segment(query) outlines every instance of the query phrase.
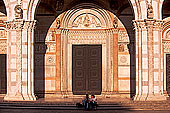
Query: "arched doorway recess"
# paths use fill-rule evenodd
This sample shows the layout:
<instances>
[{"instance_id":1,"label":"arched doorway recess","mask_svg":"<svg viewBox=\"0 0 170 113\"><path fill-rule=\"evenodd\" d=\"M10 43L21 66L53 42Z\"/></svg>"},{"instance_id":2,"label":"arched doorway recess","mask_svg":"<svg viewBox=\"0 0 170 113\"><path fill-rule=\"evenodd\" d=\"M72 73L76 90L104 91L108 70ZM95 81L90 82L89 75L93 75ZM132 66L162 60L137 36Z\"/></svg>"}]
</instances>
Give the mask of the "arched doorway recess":
<instances>
[{"instance_id":1,"label":"arched doorway recess","mask_svg":"<svg viewBox=\"0 0 170 113\"><path fill-rule=\"evenodd\" d=\"M55 19L53 23L50 27L48 31L47 35L45 39L45 45L47 48L44 57L44 75L45 83L44 87L45 91L45 97L57 96L61 97L74 97L74 79L73 75L74 71L73 67L74 62L73 61L73 46L76 45L89 45L87 46L96 45L101 45L101 60L100 58L101 64L101 82L94 89L101 85L101 90L98 96L109 96L122 95L126 97L130 97L130 58L128 46L129 42L129 37L125 28L119 19L111 12L104 9L99 6L92 3L82 3L77 5L69 10L61 14ZM42 55L37 53L35 56L35 60L40 58ZM35 45L35 49L40 52L38 48L41 45ZM80 81L78 81L78 84L83 87L79 87L80 89L84 87ZM93 82L99 82L98 81L92 81L93 86L97 85ZM93 93L90 90L89 93ZM41 39L36 37L34 38ZM92 73L95 75L95 72Z\"/></svg>"}]
</instances>

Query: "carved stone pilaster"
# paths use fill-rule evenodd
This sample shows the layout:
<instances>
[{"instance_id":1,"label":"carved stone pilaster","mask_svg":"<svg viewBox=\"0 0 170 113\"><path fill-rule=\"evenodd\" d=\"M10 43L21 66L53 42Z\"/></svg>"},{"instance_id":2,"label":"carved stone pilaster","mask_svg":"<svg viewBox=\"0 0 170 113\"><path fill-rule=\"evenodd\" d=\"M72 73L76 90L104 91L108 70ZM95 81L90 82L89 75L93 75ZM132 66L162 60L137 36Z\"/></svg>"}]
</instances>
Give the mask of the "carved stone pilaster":
<instances>
[{"instance_id":1,"label":"carved stone pilaster","mask_svg":"<svg viewBox=\"0 0 170 113\"><path fill-rule=\"evenodd\" d=\"M136 32L136 51L137 49L136 56L136 68L137 82L136 80L137 86L135 100L153 100L155 99L160 100L164 100L167 98L163 95L162 94L163 90L162 89L162 84L163 84L161 80L162 75L161 72L161 59L162 54L161 51L161 40L160 42L161 36L161 29L164 21L152 19L146 19L144 20L137 20L133 21ZM159 90L155 91L155 87L159 87ZM155 78L156 76L158 79L157 81ZM154 84L157 82L159 84ZM158 60L157 61L157 62L154 61ZM156 70L158 71L153 71ZM146 88L145 90L143 89Z\"/></svg>"},{"instance_id":2,"label":"carved stone pilaster","mask_svg":"<svg viewBox=\"0 0 170 113\"><path fill-rule=\"evenodd\" d=\"M32 72L33 68L32 63L33 65L33 49L32 45L33 41L33 36L29 29L32 29L34 25L34 21L26 21L23 19L15 19L12 21L6 22L7 29L8 33L8 50L7 55L8 53L7 62L8 60L8 65L7 69L8 69L7 73L8 81L8 89L7 94L4 99L5 100L17 100L21 101L26 100L26 101L31 100L36 100L34 95L33 88L33 74ZM11 70L16 70L15 72L11 72ZM15 63L14 61L15 59Z\"/></svg>"}]
</instances>

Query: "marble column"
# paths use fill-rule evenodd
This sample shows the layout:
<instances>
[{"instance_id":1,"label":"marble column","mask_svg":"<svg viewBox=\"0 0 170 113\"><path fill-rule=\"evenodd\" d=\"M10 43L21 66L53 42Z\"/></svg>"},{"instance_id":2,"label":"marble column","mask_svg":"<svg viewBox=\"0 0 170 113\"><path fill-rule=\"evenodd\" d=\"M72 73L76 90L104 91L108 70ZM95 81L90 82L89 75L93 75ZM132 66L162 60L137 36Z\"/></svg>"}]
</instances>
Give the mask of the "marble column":
<instances>
[{"instance_id":1,"label":"marble column","mask_svg":"<svg viewBox=\"0 0 170 113\"><path fill-rule=\"evenodd\" d=\"M134 99L135 100L143 101L148 100L148 101L155 100L166 100L166 96L163 93L163 72L162 49L162 34L161 36L162 31L161 30L163 22L160 20L150 19L147 19L143 20L135 20L134 23L135 28L136 32L136 95Z\"/></svg>"},{"instance_id":2,"label":"marble column","mask_svg":"<svg viewBox=\"0 0 170 113\"><path fill-rule=\"evenodd\" d=\"M34 39L33 30L34 32L35 21L26 21L23 19L13 19L15 20L6 22L8 31L7 34L7 94L4 98L4 100L17 101L32 101L36 100L35 96L34 95L34 77L33 70L34 62L33 64L34 57L34 53L33 49Z\"/></svg>"}]
</instances>

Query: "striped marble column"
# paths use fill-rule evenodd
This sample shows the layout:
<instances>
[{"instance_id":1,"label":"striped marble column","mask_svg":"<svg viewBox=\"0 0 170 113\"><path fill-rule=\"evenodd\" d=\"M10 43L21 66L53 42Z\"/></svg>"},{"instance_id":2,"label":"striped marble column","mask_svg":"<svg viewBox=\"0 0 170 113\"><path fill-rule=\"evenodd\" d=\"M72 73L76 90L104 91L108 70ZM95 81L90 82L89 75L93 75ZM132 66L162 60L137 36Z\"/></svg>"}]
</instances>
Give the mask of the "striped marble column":
<instances>
[{"instance_id":1,"label":"striped marble column","mask_svg":"<svg viewBox=\"0 0 170 113\"><path fill-rule=\"evenodd\" d=\"M35 21L26 21L22 19L15 19L12 21L6 22L8 31L7 37L8 35L7 42L7 94L4 98L4 100L16 101L20 101L25 100L25 101L32 100L36 100L34 95L33 72L33 67L34 63L33 62L34 59L33 54L34 56L33 46L34 38L33 33L34 29Z\"/></svg>"},{"instance_id":2,"label":"striped marble column","mask_svg":"<svg viewBox=\"0 0 170 113\"><path fill-rule=\"evenodd\" d=\"M135 100L143 101L148 100L166 100L166 96L164 96L163 91L163 78L162 51L161 53L162 47L162 42L161 29L163 22L160 20L150 19L146 19L144 20L135 20L134 23L135 28L136 32L136 95L134 99Z\"/></svg>"}]
</instances>

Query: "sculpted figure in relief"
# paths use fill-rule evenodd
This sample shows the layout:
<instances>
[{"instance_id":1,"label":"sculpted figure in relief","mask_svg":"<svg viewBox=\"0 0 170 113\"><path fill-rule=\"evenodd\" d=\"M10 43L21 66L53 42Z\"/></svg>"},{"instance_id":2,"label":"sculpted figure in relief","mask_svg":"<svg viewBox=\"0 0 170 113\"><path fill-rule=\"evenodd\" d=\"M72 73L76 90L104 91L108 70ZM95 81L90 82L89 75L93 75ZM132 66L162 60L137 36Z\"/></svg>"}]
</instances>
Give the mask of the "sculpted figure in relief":
<instances>
[{"instance_id":1,"label":"sculpted figure in relief","mask_svg":"<svg viewBox=\"0 0 170 113\"><path fill-rule=\"evenodd\" d=\"M149 3L148 2L147 15L148 20L149 19L153 19L153 8L151 4Z\"/></svg>"},{"instance_id":2,"label":"sculpted figure in relief","mask_svg":"<svg viewBox=\"0 0 170 113\"><path fill-rule=\"evenodd\" d=\"M58 18L57 17L56 24L57 29L61 28L60 27L60 19Z\"/></svg>"},{"instance_id":3,"label":"sculpted figure in relief","mask_svg":"<svg viewBox=\"0 0 170 113\"><path fill-rule=\"evenodd\" d=\"M91 23L90 19L88 15L86 15L84 19L84 23L83 21L84 26L88 27Z\"/></svg>"},{"instance_id":4,"label":"sculpted figure in relief","mask_svg":"<svg viewBox=\"0 0 170 113\"><path fill-rule=\"evenodd\" d=\"M23 17L23 11L21 7L21 5L16 5L14 9L15 11L15 19L22 19Z\"/></svg>"},{"instance_id":5,"label":"sculpted figure in relief","mask_svg":"<svg viewBox=\"0 0 170 113\"><path fill-rule=\"evenodd\" d=\"M118 19L115 17L113 21L113 25L115 29L118 27Z\"/></svg>"}]
</instances>

